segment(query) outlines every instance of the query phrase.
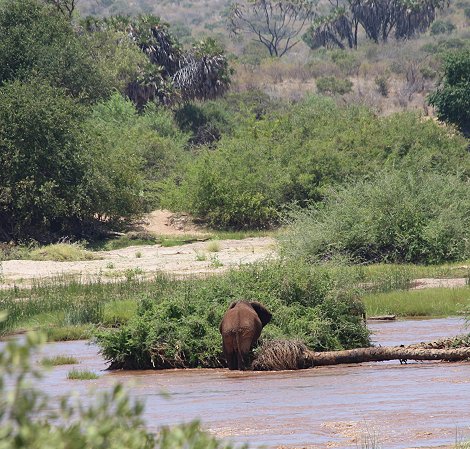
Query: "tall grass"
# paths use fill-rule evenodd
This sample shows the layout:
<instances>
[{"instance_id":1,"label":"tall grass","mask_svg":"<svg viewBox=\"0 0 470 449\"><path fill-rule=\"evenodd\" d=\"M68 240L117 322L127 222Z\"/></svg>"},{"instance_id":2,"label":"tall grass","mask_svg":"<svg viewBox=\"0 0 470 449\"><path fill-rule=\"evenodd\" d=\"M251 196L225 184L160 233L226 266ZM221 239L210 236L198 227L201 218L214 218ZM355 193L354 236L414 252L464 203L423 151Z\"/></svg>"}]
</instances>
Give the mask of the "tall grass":
<instances>
[{"instance_id":1,"label":"tall grass","mask_svg":"<svg viewBox=\"0 0 470 449\"><path fill-rule=\"evenodd\" d=\"M451 289L439 288L420 290L371 294L364 296L363 300L366 308L366 313L370 316L391 314L404 317L444 316L468 314L470 311L470 288L464 287Z\"/></svg>"},{"instance_id":2,"label":"tall grass","mask_svg":"<svg viewBox=\"0 0 470 449\"><path fill-rule=\"evenodd\" d=\"M99 255L84 249L83 245L76 243L59 243L45 246L32 250L26 258L38 261L73 261L92 260L99 259Z\"/></svg>"},{"instance_id":3,"label":"tall grass","mask_svg":"<svg viewBox=\"0 0 470 449\"><path fill-rule=\"evenodd\" d=\"M141 282L136 279L125 280L112 283L103 283L99 282L91 284L65 278L57 278L51 281L43 281L34 283L31 288L20 289L16 287L11 290L0 290L0 310L5 310L9 313L7 319L0 323L0 335L9 333L19 328L23 325L37 327L45 327L49 325L60 326L83 325L81 324L108 322L121 322L125 320L125 312L121 309L123 302L136 300L136 299L160 290L170 281L169 277L157 275L153 281ZM116 308L113 312L111 305L116 301ZM130 307L128 302L126 307Z\"/></svg>"}]
</instances>

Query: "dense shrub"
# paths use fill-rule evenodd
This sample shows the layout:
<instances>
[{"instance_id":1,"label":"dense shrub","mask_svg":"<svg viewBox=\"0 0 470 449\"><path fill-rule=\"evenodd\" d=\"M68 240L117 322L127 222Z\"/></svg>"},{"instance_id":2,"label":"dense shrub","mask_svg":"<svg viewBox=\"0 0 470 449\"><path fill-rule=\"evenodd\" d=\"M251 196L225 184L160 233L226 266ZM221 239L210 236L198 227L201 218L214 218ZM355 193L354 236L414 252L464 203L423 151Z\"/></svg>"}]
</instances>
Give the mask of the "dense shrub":
<instances>
[{"instance_id":1,"label":"dense shrub","mask_svg":"<svg viewBox=\"0 0 470 449\"><path fill-rule=\"evenodd\" d=\"M431 35L445 34L445 33L449 34L456 29L454 24L448 21L441 20L437 20L432 23L430 31Z\"/></svg>"},{"instance_id":2,"label":"dense shrub","mask_svg":"<svg viewBox=\"0 0 470 449\"><path fill-rule=\"evenodd\" d=\"M431 121L411 113L396 114L386 117L377 117L366 109L357 107L338 107L331 99L323 97L311 97L298 104L256 120L253 118L235 129L232 136L222 137L215 150L199 152L175 178L167 183L163 196L163 204L170 208L189 211L207 220L211 225L221 227L266 227L278 219L278 214L288 203L296 202L303 206L310 202L321 201L327 188L369 175L385 167L408 168L445 173L462 172L470 175L470 160L465 139Z\"/></svg>"},{"instance_id":3,"label":"dense shrub","mask_svg":"<svg viewBox=\"0 0 470 449\"><path fill-rule=\"evenodd\" d=\"M110 220L137 214L143 210L158 207L160 198L160 183L173 172L174 168L182 162L186 156L184 148L189 137L180 131L174 121L171 112L153 104L149 104L142 113L138 114L132 102L123 98L120 94L116 93L110 99L95 106L85 125L93 154L95 165L95 177L98 193L95 205L102 215L106 215Z\"/></svg>"},{"instance_id":4,"label":"dense shrub","mask_svg":"<svg viewBox=\"0 0 470 449\"><path fill-rule=\"evenodd\" d=\"M80 134L84 112L62 89L54 88L38 80L25 84L17 81L6 84L0 88L0 177L0 239L18 239L33 237L40 240L50 232L76 233L77 222L92 211L90 200L87 196L89 190L88 167L90 162L82 145Z\"/></svg>"},{"instance_id":5,"label":"dense shrub","mask_svg":"<svg viewBox=\"0 0 470 449\"><path fill-rule=\"evenodd\" d=\"M447 55L444 64L444 76L440 87L429 96L429 102L436 108L438 117L457 126L466 133L470 135L470 50L451 53Z\"/></svg>"},{"instance_id":6,"label":"dense shrub","mask_svg":"<svg viewBox=\"0 0 470 449\"><path fill-rule=\"evenodd\" d=\"M301 340L313 349L322 350L358 347L368 343L368 333L362 321L362 304L356 297L353 290L348 288L325 269L305 265L276 262L245 267L223 275L206 279L174 282L162 287L161 294L143 299L140 304L138 316L120 329L101 333L98 337L102 352L113 368L132 368L211 367L221 366L221 338L218 328L222 317L231 302L238 299L260 300L273 314L273 320L263 331L263 339L282 338L293 338Z\"/></svg>"},{"instance_id":7,"label":"dense shrub","mask_svg":"<svg viewBox=\"0 0 470 449\"><path fill-rule=\"evenodd\" d=\"M324 94L329 94L336 95L334 94L342 95L351 92L353 84L350 80L337 78L333 76L324 76L326 77L321 77L316 80L317 89L319 93Z\"/></svg>"},{"instance_id":8,"label":"dense shrub","mask_svg":"<svg viewBox=\"0 0 470 449\"><path fill-rule=\"evenodd\" d=\"M392 171L388 173L381 173L373 179L359 182L351 187L339 189L330 193L324 205L294 213L290 228L281 239L282 252L291 257L312 260L327 259L338 254L345 255L357 262L378 262L438 263L465 259L470 257L470 215L470 184L456 176Z\"/></svg>"}]
</instances>

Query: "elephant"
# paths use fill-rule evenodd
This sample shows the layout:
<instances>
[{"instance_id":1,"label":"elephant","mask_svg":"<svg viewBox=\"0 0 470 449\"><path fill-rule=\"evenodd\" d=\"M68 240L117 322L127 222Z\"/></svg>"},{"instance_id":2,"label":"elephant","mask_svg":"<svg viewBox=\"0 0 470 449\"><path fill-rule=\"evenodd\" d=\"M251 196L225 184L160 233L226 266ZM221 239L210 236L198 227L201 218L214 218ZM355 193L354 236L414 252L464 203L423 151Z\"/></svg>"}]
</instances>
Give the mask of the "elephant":
<instances>
[{"instance_id":1,"label":"elephant","mask_svg":"<svg viewBox=\"0 0 470 449\"><path fill-rule=\"evenodd\" d=\"M219 327L222 336L223 344L223 350L227 365L230 370L245 370L245 357L256 343L264 326L271 321L272 315L260 302L238 301L232 303L227 311L224 315Z\"/></svg>"}]
</instances>

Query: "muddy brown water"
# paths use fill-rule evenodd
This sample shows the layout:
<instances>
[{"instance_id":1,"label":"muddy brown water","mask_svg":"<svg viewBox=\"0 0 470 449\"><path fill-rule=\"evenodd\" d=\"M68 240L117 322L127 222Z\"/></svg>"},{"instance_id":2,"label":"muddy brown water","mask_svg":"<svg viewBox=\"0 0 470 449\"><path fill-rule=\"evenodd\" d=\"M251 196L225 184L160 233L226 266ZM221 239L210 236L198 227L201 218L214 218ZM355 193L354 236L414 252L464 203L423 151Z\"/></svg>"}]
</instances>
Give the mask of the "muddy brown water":
<instances>
[{"instance_id":1,"label":"muddy brown water","mask_svg":"<svg viewBox=\"0 0 470 449\"><path fill-rule=\"evenodd\" d=\"M81 361L77 368L96 371L102 377L92 381L73 381L66 378L71 366L55 367L40 383L41 389L54 398L76 391L82 399L92 401L96 391L105 389L117 382L125 383L131 396L145 402L144 418L150 429L156 430L163 425L170 425L200 419L204 428L213 434L237 443L249 442L251 447L353 448L370 447L393 448L431 447L453 444L459 439L470 438L470 363L443 363L429 362L400 365L398 361L355 365L316 368L307 370L259 373L200 369L160 371L104 371L106 365L95 346L80 341L49 344L42 350L42 356L65 354L74 356ZM376 344L385 345L406 344L452 336L465 331L463 320L454 318L417 321L378 322L369 324ZM162 396L162 391L169 393L168 399Z\"/></svg>"}]
</instances>

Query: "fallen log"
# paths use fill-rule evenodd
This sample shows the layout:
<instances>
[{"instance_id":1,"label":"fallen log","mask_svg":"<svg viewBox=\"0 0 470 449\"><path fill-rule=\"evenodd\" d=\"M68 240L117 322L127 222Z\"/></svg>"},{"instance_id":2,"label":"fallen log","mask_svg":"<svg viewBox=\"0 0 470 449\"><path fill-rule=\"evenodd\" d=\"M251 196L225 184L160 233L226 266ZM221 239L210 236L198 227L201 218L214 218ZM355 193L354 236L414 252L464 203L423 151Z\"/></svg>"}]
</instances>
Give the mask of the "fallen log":
<instances>
[{"instance_id":1,"label":"fallen log","mask_svg":"<svg viewBox=\"0 0 470 449\"><path fill-rule=\"evenodd\" d=\"M392 321L396 320L396 315L380 315L382 316L378 316L368 317L367 320L376 321Z\"/></svg>"},{"instance_id":2,"label":"fallen log","mask_svg":"<svg viewBox=\"0 0 470 449\"><path fill-rule=\"evenodd\" d=\"M402 346L388 347L373 347L339 351L317 352L309 350L303 343L295 341L273 341L264 344L253 363L253 370L286 370L310 368L317 366L360 363L378 361L398 360L402 363L407 360L452 361L460 361L470 359L470 347L449 348L441 349L432 349L420 347L406 347Z\"/></svg>"}]
</instances>

